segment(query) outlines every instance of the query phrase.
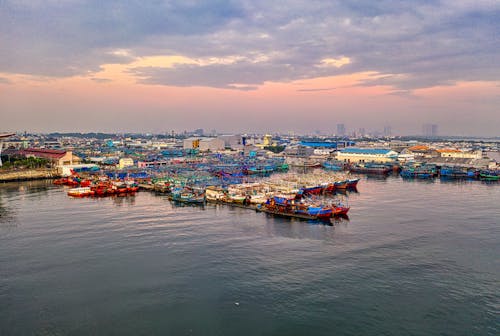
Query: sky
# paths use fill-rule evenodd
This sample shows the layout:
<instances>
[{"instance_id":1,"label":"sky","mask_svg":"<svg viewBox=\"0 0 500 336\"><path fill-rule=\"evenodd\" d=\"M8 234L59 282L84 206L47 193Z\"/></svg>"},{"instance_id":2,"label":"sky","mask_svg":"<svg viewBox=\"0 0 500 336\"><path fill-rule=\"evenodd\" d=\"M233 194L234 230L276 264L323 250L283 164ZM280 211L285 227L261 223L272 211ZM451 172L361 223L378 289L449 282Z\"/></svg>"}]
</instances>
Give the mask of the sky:
<instances>
[{"instance_id":1,"label":"sky","mask_svg":"<svg viewBox=\"0 0 500 336\"><path fill-rule=\"evenodd\" d=\"M116 0L0 0L0 131L60 132L178 132L200 128L228 133L251 132L336 133L336 124L343 123L348 130L381 130L389 125L395 135L421 134L423 124L438 124L440 135L500 136L500 0L417 0L413 1L373 0L326 1L308 0L267 1L193 0L174 1Z\"/></svg>"}]
</instances>

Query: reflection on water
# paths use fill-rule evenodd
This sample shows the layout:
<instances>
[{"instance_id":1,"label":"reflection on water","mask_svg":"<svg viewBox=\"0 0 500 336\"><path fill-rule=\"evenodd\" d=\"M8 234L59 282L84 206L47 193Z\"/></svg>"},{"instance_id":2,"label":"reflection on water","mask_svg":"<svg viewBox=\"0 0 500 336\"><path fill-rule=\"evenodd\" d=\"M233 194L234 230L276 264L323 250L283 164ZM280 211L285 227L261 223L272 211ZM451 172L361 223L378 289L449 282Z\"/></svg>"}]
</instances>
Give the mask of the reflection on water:
<instances>
[{"instance_id":1,"label":"reflection on water","mask_svg":"<svg viewBox=\"0 0 500 336\"><path fill-rule=\"evenodd\" d=\"M124 204L129 205L134 205L135 203L135 194L126 194L122 195L115 195L110 198L113 200L113 204L117 206L123 206Z\"/></svg>"},{"instance_id":2,"label":"reflection on water","mask_svg":"<svg viewBox=\"0 0 500 336\"><path fill-rule=\"evenodd\" d=\"M190 203L179 201L174 200L170 200L171 203L173 207L183 207L203 209L204 211L206 204L202 203Z\"/></svg>"},{"instance_id":3,"label":"reflection on water","mask_svg":"<svg viewBox=\"0 0 500 336\"><path fill-rule=\"evenodd\" d=\"M67 189L43 182L6 184L0 186L0 335L66 334L79 335L97 334L248 335L343 335L498 335L498 291L500 240L498 229L500 185L466 181L459 183L414 181L409 182L393 176L383 180L363 178L358 185L359 193L348 191L331 198L349 198L349 217L332 218L331 224L274 217L251 210L215 204L202 207L172 203L163 195L141 192L128 197L71 198L66 195Z\"/></svg>"},{"instance_id":4,"label":"reflection on water","mask_svg":"<svg viewBox=\"0 0 500 336\"><path fill-rule=\"evenodd\" d=\"M18 191L25 194L34 194L39 195L51 188L55 187L52 182L52 180L33 180L35 181L15 182L10 182L0 183L0 194L6 192L13 192Z\"/></svg>"}]
</instances>

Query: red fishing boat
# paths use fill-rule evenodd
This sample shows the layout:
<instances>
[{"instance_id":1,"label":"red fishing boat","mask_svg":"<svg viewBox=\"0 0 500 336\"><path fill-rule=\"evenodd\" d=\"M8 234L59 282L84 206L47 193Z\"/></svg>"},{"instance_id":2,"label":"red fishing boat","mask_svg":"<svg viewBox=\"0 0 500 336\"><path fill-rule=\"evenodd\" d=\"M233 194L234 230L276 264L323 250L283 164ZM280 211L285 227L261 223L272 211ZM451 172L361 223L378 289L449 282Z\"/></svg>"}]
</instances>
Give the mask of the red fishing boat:
<instances>
[{"instance_id":1,"label":"red fishing boat","mask_svg":"<svg viewBox=\"0 0 500 336\"><path fill-rule=\"evenodd\" d=\"M92 196L96 193L89 187L76 187L78 188L73 188L69 190L67 194L70 196L75 197L85 197Z\"/></svg>"},{"instance_id":2,"label":"red fishing boat","mask_svg":"<svg viewBox=\"0 0 500 336\"><path fill-rule=\"evenodd\" d=\"M347 188L356 188L358 183L361 180L358 178L356 179L348 179L347 182Z\"/></svg>"}]
</instances>

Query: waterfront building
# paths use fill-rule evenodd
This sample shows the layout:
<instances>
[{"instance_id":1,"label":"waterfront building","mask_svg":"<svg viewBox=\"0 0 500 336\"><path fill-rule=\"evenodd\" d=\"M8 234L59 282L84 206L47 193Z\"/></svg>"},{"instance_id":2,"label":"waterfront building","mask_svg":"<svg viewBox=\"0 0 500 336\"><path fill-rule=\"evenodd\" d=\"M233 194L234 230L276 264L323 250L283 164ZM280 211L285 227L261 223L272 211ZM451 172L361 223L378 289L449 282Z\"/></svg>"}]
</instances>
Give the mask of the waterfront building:
<instances>
[{"instance_id":1,"label":"waterfront building","mask_svg":"<svg viewBox=\"0 0 500 336\"><path fill-rule=\"evenodd\" d=\"M134 166L134 162L132 158L120 158L119 160L118 167L120 169L124 169L122 168Z\"/></svg>"},{"instance_id":2,"label":"waterfront building","mask_svg":"<svg viewBox=\"0 0 500 336\"><path fill-rule=\"evenodd\" d=\"M79 164L83 161L78 156L74 155L72 151L60 150L47 149L35 148L29 148L27 149L18 150L12 153L14 155L18 155L26 157L43 158L49 160L53 166L59 166L68 165Z\"/></svg>"},{"instance_id":3,"label":"waterfront building","mask_svg":"<svg viewBox=\"0 0 500 336\"><path fill-rule=\"evenodd\" d=\"M1 143L0 144L1 149L13 148L16 149L24 149L29 147L29 141L26 139L11 139L9 140L5 140Z\"/></svg>"},{"instance_id":4,"label":"waterfront building","mask_svg":"<svg viewBox=\"0 0 500 336\"><path fill-rule=\"evenodd\" d=\"M224 150L225 148L225 144L224 140L216 138L204 138L200 140L199 145L199 150L202 152L210 151L211 152Z\"/></svg>"},{"instance_id":5,"label":"waterfront building","mask_svg":"<svg viewBox=\"0 0 500 336\"><path fill-rule=\"evenodd\" d=\"M187 150L197 149L200 151L217 151L225 149L225 143L223 139L215 138L210 138L192 137L190 138L184 139L183 144L183 148Z\"/></svg>"},{"instance_id":6,"label":"waterfront building","mask_svg":"<svg viewBox=\"0 0 500 336\"><path fill-rule=\"evenodd\" d=\"M413 154L415 158L428 158L439 157L440 155L436 150L429 147L430 146L422 145L416 145L405 149L400 153L405 154Z\"/></svg>"},{"instance_id":7,"label":"waterfront building","mask_svg":"<svg viewBox=\"0 0 500 336\"><path fill-rule=\"evenodd\" d=\"M15 135L12 133L10 134L0 134L0 168L2 165L1 154L3 146L3 142L2 139L5 139L9 137Z\"/></svg>"},{"instance_id":8,"label":"waterfront building","mask_svg":"<svg viewBox=\"0 0 500 336\"><path fill-rule=\"evenodd\" d=\"M244 147L244 143L243 138L241 135L221 135L217 137L217 138L224 141L224 144L225 148L228 148L236 150L240 150Z\"/></svg>"},{"instance_id":9,"label":"waterfront building","mask_svg":"<svg viewBox=\"0 0 500 336\"><path fill-rule=\"evenodd\" d=\"M200 138L198 137L191 137L183 140L183 149L189 149L187 150L194 149L198 149L200 144Z\"/></svg>"},{"instance_id":10,"label":"waterfront building","mask_svg":"<svg viewBox=\"0 0 500 336\"><path fill-rule=\"evenodd\" d=\"M175 147L176 143L173 141L168 142L162 141L152 141L150 147L155 150L162 150L171 148Z\"/></svg>"},{"instance_id":11,"label":"waterfront building","mask_svg":"<svg viewBox=\"0 0 500 336\"><path fill-rule=\"evenodd\" d=\"M265 134L262 139L262 143L257 143L254 145L260 148L263 148L271 146L275 146L276 144L273 140L272 135L268 134Z\"/></svg>"},{"instance_id":12,"label":"waterfront building","mask_svg":"<svg viewBox=\"0 0 500 336\"><path fill-rule=\"evenodd\" d=\"M61 144L58 139L54 138L48 138L43 140L43 146L44 148L57 149L61 148Z\"/></svg>"},{"instance_id":13,"label":"waterfront building","mask_svg":"<svg viewBox=\"0 0 500 336\"><path fill-rule=\"evenodd\" d=\"M474 159L480 159L484 156L481 150L471 151L464 151L456 149L451 149L447 148L445 149L437 149L438 154L439 153L441 157L457 158Z\"/></svg>"},{"instance_id":14,"label":"waterfront building","mask_svg":"<svg viewBox=\"0 0 500 336\"><path fill-rule=\"evenodd\" d=\"M68 165L60 166L59 165L58 170L62 177L63 176L71 176L74 172L82 169L91 170L98 170L99 166L95 164L74 164L72 165Z\"/></svg>"},{"instance_id":15,"label":"waterfront building","mask_svg":"<svg viewBox=\"0 0 500 336\"><path fill-rule=\"evenodd\" d=\"M442 157L435 157L433 158L423 159L419 161L422 162L439 166L445 166L464 167L480 169L497 169L497 163L493 160L486 158L475 159L471 158Z\"/></svg>"},{"instance_id":16,"label":"waterfront building","mask_svg":"<svg viewBox=\"0 0 500 336\"><path fill-rule=\"evenodd\" d=\"M337 154L337 159L341 161L348 162L358 163L359 162L363 163L366 162L383 163L390 162L397 160L398 153L390 149L382 148L359 148L350 147L340 150Z\"/></svg>"}]
</instances>

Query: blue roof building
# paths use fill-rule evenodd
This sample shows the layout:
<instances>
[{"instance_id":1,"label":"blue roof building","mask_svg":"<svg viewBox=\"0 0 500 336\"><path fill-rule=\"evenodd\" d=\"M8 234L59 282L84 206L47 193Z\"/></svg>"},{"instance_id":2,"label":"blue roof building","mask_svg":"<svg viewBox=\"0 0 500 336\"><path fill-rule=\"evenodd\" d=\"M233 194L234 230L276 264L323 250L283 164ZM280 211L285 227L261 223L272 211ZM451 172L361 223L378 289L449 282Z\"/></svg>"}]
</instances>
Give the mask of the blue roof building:
<instances>
[{"instance_id":1,"label":"blue roof building","mask_svg":"<svg viewBox=\"0 0 500 336\"><path fill-rule=\"evenodd\" d=\"M339 151L337 155L337 159L347 162L373 162L382 163L394 161L398 158L398 153L390 149L382 148L359 148L349 147Z\"/></svg>"},{"instance_id":2,"label":"blue roof building","mask_svg":"<svg viewBox=\"0 0 500 336\"><path fill-rule=\"evenodd\" d=\"M345 140L339 141L312 141L304 140L300 142L300 145L308 147L317 148L327 148L336 149L340 147L345 147L354 145L354 142L350 141L343 141Z\"/></svg>"}]
</instances>

